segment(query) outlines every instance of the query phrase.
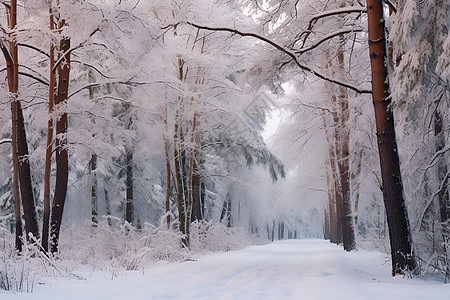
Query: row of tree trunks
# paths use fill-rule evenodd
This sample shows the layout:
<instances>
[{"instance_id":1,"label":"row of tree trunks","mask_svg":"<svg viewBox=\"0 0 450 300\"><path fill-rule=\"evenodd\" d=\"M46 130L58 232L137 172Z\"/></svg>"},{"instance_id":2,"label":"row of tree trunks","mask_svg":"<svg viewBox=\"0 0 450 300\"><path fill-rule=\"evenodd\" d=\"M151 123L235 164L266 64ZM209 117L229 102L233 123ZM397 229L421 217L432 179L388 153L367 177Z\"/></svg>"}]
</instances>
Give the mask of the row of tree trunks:
<instances>
[{"instance_id":1,"label":"row of tree trunks","mask_svg":"<svg viewBox=\"0 0 450 300\"><path fill-rule=\"evenodd\" d=\"M328 144L327 175L328 199L329 228L327 229L330 234L330 241L338 244L343 243L344 249L348 251L354 250L356 246L355 242L354 223L350 193L349 174L349 130L348 125L349 119L348 98L347 89L343 87L335 87L326 82L325 86L330 96L331 117L327 119L326 110L322 111L326 139ZM334 62L333 56L327 53L325 68L333 73L334 76L344 79L345 69L343 43L343 39L341 36L341 42L337 52L337 61Z\"/></svg>"}]
</instances>

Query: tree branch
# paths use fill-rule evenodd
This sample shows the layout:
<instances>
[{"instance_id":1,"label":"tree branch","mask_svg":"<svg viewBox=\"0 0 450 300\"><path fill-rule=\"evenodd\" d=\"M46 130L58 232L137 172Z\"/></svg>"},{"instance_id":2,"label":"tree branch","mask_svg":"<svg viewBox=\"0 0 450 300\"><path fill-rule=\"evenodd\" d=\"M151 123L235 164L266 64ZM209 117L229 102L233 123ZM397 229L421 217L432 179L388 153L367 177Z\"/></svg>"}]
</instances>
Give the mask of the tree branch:
<instances>
[{"instance_id":1,"label":"tree branch","mask_svg":"<svg viewBox=\"0 0 450 300\"><path fill-rule=\"evenodd\" d=\"M1 139L0 141L0 145L8 143L12 143L12 139L8 138L4 138L6 139Z\"/></svg>"},{"instance_id":2,"label":"tree branch","mask_svg":"<svg viewBox=\"0 0 450 300\"><path fill-rule=\"evenodd\" d=\"M24 47L29 48L36 51L37 52L38 52L47 57L49 57L49 54L42 50L34 46L27 44L21 43L16 44L21 47Z\"/></svg>"},{"instance_id":3,"label":"tree branch","mask_svg":"<svg viewBox=\"0 0 450 300\"><path fill-rule=\"evenodd\" d=\"M340 30L333 33L329 34L325 36L321 39L315 43L307 47L296 50L295 49L295 53L300 54L301 54L314 49L324 42L326 41L342 34L353 33L357 32L361 32L364 30L360 29L348 29L344 30Z\"/></svg>"},{"instance_id":4,"label":"tree branch","mask_svg":"<svg viewBox=\"0 0 450 300\"><path fill-rule=\"evenodd\" d=\"M384 3L387 4L394 13L397 13L397 10L396 5L389 0L383 0Z\"/></svg>"},{"instance_id":5,"label":"tree branch","mask_svg":"<svg viewBox=\"0 0 450 300\"><path fill-rule=\"evenodd\" d=\"M331 78L307 66L300 63L295 54L276 43L263 36L253 33L243 32L235 29L223 27L212 27L199 25L191 22L186 22L186 24L196 28L211 31L216 31L227 32L241 36L246 37L252 37L264 42L268 44L289 56L295 63L299 68L318 77L323 80L345 87L354 91L361 94L370 94L373 92L370 90L361 89L350 84L341 81L336 79Z\"/></svg>"}]
</instances>

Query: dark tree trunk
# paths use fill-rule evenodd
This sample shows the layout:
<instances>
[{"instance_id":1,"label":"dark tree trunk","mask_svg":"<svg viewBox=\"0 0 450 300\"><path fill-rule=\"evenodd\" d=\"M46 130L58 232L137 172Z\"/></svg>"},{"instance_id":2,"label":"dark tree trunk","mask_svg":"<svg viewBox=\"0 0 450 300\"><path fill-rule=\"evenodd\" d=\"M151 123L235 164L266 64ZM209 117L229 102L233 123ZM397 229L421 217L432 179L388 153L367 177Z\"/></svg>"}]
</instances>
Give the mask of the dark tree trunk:
<instances>
[{"instance_id":1,"label":"dark tree trunk","mask_svg":"<svg viewBox=\"0 0 450 300\"><path fill-rule=\"evenodd\" d=\"M134 216L133 193L133 153L131 149L128 149L126 153L126 200L125 215L125 219L129 224L133 224L134 220Z\"/></svg>"},{"instance_id":2,"label":"dark tree trunk","mask_svg":"<svg viewBox=\"0 0 450 300\"><path fill-rule=\"evenodd\" d=\"M111 219L111 211L109 195L107 190L105 187L104 191L105 199L106 212L108 225L111 227L112 224Z\"/></svg>"},{"instance_id":3,"label":"dark tree trunk","mask_svg":"<svg viewBox=\"0 0 450 300\"><path fill-rule=\"evenodd\" d=\"M51 227L51 252L55 254L58 250L60 228L63 214L67 191L68 179L68 164L67 141L67 111L61 111L62 107L55 107L59 113L60 117L56 122L56 143L55 147L56 153L56 179L54 199L52 204ZM62 38L60 45L60 53L66 53L63 61L59 64L58 69L59 76L57 94L55 100L55 106L61 106L68 98L68 93L70 69L70 53L67 52L70 48L70 38Z\"/></svg>"},{"instance_id":4,"label":"dark tree trunk","mask_svg":"<svg viewBox=\"0 0 450 300\"><path fill-rule=\"evenodd\" d=\"M96 174L97 164L97 156L98 155L94 154L91 157L90 165L91 171L91 215L92 225L93 227L97 226L98 222L98 195L97 197L98 183Z\"/></svg>"},{"instance_id":5,"label":"dark tree trunk","mask_svg":"<svg viewBox=\"0 0 450 300\"><path fill-rule=\"evenodd\" d=\"M23 114L20 102L17 102L17 144L19 168L19 175L21 195L27 238L28 240L31 234L35 239L39 238L37 219L32 184L29 160L28 159L28 150L25 131Z\"/></svg>"},{"instance_id":6,"label":"dark tree trunk","mask_svg":"<svg viewBox=\"0 0 450 300\"><path fill-rule=\"evenodd\" d=\"M404 198L399 158L398 154L392 109L390 107L391 102L388 81L385 29L385 22L383 18L383 6L381 0L367 0L368 16L368 25L369 45L372 75L372 93L375 112L376 128L381 170L384 202L386 210L389 232L391 250L392 266L392 275L403 274L408 271L414 271L416 268L416 263L412 251L412 242L406 206Z\"/></svg>"},{"instance_id":7,"label":"dark tree trunk","mask_svg":"<svg viewBox=\"0 0 450 300\"><path fill-rule=\"evenodd\" d=\"M20 199L22 201L27 239L32 235L35 239L39 238L36 213L32 185L25 130L23 113L20 102L18 101L17 96L19 83L18 78L19 72L18 55L18 51L15 34L13 32L9 46L9 52L3 44L0 46L6 61L9 92L13 95L14 98L11 104L12 114L12 139L13 161L13 184L16 207L16 249L20 252L22 248L22 240L21 242L22 231L20 211ZM12 0L9 6L5 4L8 10L9 26L11 30L15 29L17 22L17 1Z\"/></svg>"},{"instance_id":8,"label":"dark tree trunk","mask_svg":"<svg viewBox=\"0 0 450 300\"><path fill-rule=\"evenodd\" d=\"M51 163L53 144L53 120L51 116L53 110L55 95L55 81L56 79L54 67L55 63L55 46L51 42L49 56L50 54L49 63L49 105L48 110L49 114L48 119L46 151L44 173L44 204L43 221L41 246L44 252L48 252L49 248L50 215L50 185ZM49 3L49 27L52 32L54 29L54 17L51 3Z\"/></svg>"},{"instance_id":9,"label":"dark tree trunk","mask_svg":"<svg viewBox=\"0 0 450 300\"><path fill-rule=\"evenodd\" d=\"M204 197L204 188L203 190L204 185L202 180L200 163L196 162L199 158L197 156L197 160L194 161L194 170L192 182L193 197L193 201L192 220L196 220L200 221L203 220L203 215L204 209L203 211Z\"/></svg>"},{"instance_id":10,"label":"dark tree trunk","mask_svg":"<svg viewBox=\"0 0 450 300\"><path fill-rule=\"evenodd\" d=\"M328 216L329 216L329 213L327 209L325 209L324 212L324 220L323 231L324 239L330 239L330 224Z\"/></svg>"}]
</instances>

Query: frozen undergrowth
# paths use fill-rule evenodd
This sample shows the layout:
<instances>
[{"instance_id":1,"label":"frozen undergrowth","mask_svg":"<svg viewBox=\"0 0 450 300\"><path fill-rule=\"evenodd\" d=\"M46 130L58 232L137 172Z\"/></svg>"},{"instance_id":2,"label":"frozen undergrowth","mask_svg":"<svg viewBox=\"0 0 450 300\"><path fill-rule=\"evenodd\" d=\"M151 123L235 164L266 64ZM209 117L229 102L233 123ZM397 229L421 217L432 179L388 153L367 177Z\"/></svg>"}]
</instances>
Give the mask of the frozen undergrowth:
<instances>
[{"instance_id":1,"label":"frozen undergrowth","mask_svg":"<svg viewBox=\"0 0 450 300\"><path fill-rule=\"evenodd\" d=\"M94 227L90 224L72 227L63 231L61 235L60 253L53 257L47 257L40 252L37 246L27 245L21 255L16 255L14 247L14 236L8 232L2 231L0 237L0 289L15 291L21 291L32 292L35 284L41 282L40 278L53 277L75 277L81 279L95 272L99 272L107 278L112 280L128 270L143 270L151 264L156 262L163 261L172 263L195 259L197 255L209 252L237 250L253 244L261 244L267 241L256 236L252 236L240 228L228 228L221 224L213 224L209 222L196 222L192 224L191 229L190 250L182 246L182 234L175 228L168 229L165 223L157 227L146 223L143 228L137 229L127 224L111 227L105 220Z\"/></svg>"}]
</instances>

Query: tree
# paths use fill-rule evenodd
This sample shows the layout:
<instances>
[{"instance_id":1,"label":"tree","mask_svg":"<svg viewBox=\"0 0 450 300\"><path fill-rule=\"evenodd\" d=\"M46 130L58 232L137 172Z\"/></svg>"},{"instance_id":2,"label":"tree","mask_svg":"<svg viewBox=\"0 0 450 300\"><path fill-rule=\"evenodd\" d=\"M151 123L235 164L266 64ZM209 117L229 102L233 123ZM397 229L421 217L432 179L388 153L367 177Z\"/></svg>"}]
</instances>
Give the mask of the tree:
<instances>
[{"instance_id":1,"label":"tree","mask_svg":"<svg viewBox=\"0 0 450 300\"><path fill-rule=\"evenodd\" d=\"M369 45L372 76L372 94L375 113L377 135L378 149L380 160L384 202L385 206L388 223L391 249L392 267L392 275L394 275L416 270L416 264L412 249L412 241L406 205L403 192L403 184L401 176L393 113L389 106L391 102L389 87L387 64L387 59L385 31L382 2L377 0L367 0Z\"/></svg>"},{"instance_id":2,"label":"tree","mask_svg":"<svg viewBox=\"0 0 450 300\"><path fill-rule=\"evenodd\" d=\"M12 97L11 107L12 115L12 140L13 162L13 184L16 206L16 247L20 252L21 248L20 234L21 235L20 207L19 203L22 202L24 213L26 233L27 233L27 240L32 237L38 239L39 237L35 205L31 179L30 166L28 158L28 148L22 106L18 98L19 76L18 48L17 43L17 35L15 31L17 23L17 1L11 1L10 4L4 3L9 17L9 26L12 32L11 41L9 43L9 51L2 42L1 48L6 60L9 91ZM20 187L20 195L19 192L19 185Z\"/></svg>"}]
</instances>

